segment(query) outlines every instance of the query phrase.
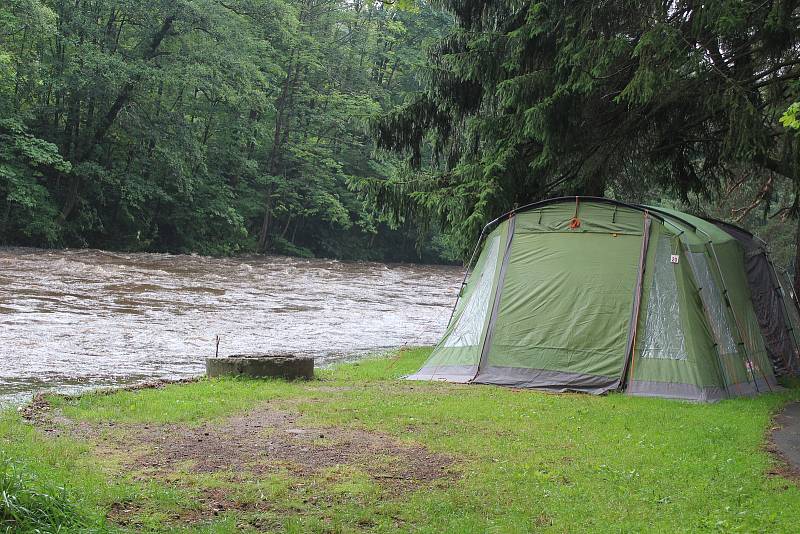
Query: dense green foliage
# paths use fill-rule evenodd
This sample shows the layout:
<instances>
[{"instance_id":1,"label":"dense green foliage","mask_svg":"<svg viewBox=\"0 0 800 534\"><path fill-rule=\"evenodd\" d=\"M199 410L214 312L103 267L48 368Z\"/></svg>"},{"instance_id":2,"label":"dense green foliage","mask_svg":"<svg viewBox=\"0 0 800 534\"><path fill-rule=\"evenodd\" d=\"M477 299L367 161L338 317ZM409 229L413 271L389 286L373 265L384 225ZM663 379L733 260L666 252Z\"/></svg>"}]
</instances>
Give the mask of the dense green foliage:
<instances>
[{"instance_id":1,"label":"dense green foliage","mask_svg":"<svg viewBox=\"0 0 800 534\"><path fill-rule=\"evenodd\" d=\"M133 250L159 250L224 254L263 250L303 254L394 259L414 258L418 233L429 228L383 214L347 187L358 178L388 179L399 172L398 160L376 153L366 126L369 119L417 89L414 71L426 39L434 37L448 24L448 17L428 7L403 11L376 1L314 0L9 0L0 7L0 244L89 246ZM430 248L422 253L430 260L439 254Z\"/></svg>"},{"instance_id":2,"label":"dense green foliage","mask_svg":"<svg viewBox=\"0 0 800 534\"><path fill-rule=\"evenodd\" d=\"M77 0L10 0L0 5L0 245L77 246L222 254L261 251L377 259L437 259L454 251L465 257L485 222L515 206L558 194L597 194L638 201L677 203L761 227L780 218L781 241L797 241L796 225L783 224L799 214L797 101L800 94L800 3L793 0L629 3L444 1L445 14L424 3L332 0ZM746 208L755 200L762 218L754 221ZM725 195L729 189L742 194L735 201ZM375 140L390 152L375 152ZM406 163L391 152L407 152Z\"/></svg>"},{"instance_id":3,"label":"dense green foliage","mask_svg":"<svg viewBox=\"0 0 800 534\"><path fill-rule=\"evenodd\" d=\"M397 377L415 371L431 351L414 348L387 359L370 360L321 372L319 381L293 383L267 380L214 379L156 389L83 396L77 399L51 398L61 436L24 425L16 411L0 414L0 443L8 454L27 464L30 474L53 481L81 498L79 511L87 518L109 517L107 527L124 532L438 532L741 532L795 532L800 518L800 487L775 472L780 464L763 449L771 413L799 394L792 391L704 404L625 396L559 395L486 386L399 381ZM309 457L336 446L359 447L359 442L336 442L335 431L362 432L396 444L393 453L416 446L421 470L434 454L452 457L449 478L411 483L381 476L375 466L394 465L401 460L377 454L355 466L344 453L336 467L300 472L291 469L292 462L271 455L268 448L282 430L266 424L250 428L265 447L252 466L234 468L224 461L215 470L199 470L190 463L138 463L136 458L149 452L141 433L158 429L166 434L200 426L212 431L255 409L295 414L293 430L317 429L304 437L298 433L298 454ZM212 495L224 496L224 508L212 513ZM236 436L221 436L235 446Z\"/></svg>"},{"instance_id":4,"label":"dense green foliage","mask_svg":"<svg viewBox=\"0 0 800 534\"><path fill-rule=\"evenodd\" d=\"M798 187L798 138L778 121L800 92L800 3L791 0L755 1L714 0L707 2L490 2L483 0L445 0L444 5L456 17L457 29L432 47L424 72L424 92L386 116L375 128L382 147L409 153L412 165L433 157L438 171L374 182L365 189L400 213L418 210L437 215L445 228L459 235L462 254L470 248L483 223L517 205L560 194L587 194L639 200L689 200L692 193L710 197L744 173L750 181L766 187L762 200L772 197L775 181L785 181L796 199Z\"/></svg>"},{"instance_id":5,"label":"dense green foliage","mask_svg":"<svg viewBox=\"0 0 800 534\"><path fill-rule=\"evenodd\" d=\"M800 115L800 102L792 103L784 114L780 119L781 124L788 128L795 129L795 130L800 129L800 117L797 116Z\"/></svg>"}]
</instances>

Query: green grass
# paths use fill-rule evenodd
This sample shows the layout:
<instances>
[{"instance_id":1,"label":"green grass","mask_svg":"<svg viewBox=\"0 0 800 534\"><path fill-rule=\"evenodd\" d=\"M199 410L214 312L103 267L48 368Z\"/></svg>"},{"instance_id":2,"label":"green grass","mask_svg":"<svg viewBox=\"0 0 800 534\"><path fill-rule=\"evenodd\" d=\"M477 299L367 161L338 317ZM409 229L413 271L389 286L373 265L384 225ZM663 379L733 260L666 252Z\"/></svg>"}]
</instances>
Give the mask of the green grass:
<instances>
[{"instance_id":1,"label":"green grass","mask_svg":"<svg viewBox=\"0 0 800 534\"><path fill-rule=\"evenodd\" d=\"M35 532L46 532L59 529L66 531L102 531L102 521L98 518L84 513L64 487L60 487L47 480L43 481L39 480L34 472L23 465L16 463L4 455L0 455L0 530L13 530Z\"/></svg>"},{"instance_id":2,"label":"green grass","mask_svg":"<svg viewBox=\"0 0 800 534\"><path fill-rule=\"evenodd\" d=\"M800 524L800 490L797 483L768 473L776 466L763 449L771 415L787 401L800 398L798 390L712 404L697 404L623 396L556 395L486 386L407 382L396 379L417 369L430 351L416 348L385 359L371 360L319 372L320 380L303 383L223 379L106 395L86 395L76 399L51 398L63 417L92 423L197 425L215 423L265 401L299 410L304 425L347 427L391 434L398 441L418 444L453 457L456 478L403 493L389 493L358 466L344 465L299 478L286 471L263 473L194 473L190 464L157 481L120 467L125 463L98 443L45 435L25 423L11 410L0 417L0 447L14 467L11 487L36 488L34 493L58 494L56 508L50 508L51 500L32 498L27 509L45 509L44 522L74 516L91 528L154 532L230 532L264 530L295 532L499 532L656 532L696 531L795 532ZM211 488L243 506L195 521L174 520L202 507L200 493ZM109 510L120 506L133 508L133 524L121 526L102 521Z\"/></svg>"}]
</instances>

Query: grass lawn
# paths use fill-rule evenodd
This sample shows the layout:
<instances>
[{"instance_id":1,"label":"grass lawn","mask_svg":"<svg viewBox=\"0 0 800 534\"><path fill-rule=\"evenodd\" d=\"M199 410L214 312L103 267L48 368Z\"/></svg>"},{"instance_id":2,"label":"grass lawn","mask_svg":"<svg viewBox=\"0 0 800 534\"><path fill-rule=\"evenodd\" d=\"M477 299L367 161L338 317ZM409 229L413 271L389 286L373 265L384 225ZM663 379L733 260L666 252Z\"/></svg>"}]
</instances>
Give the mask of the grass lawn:
<instances>
[{"instance_id":1,"label":"grass lawn","mask_svg":"<svg viewBox=\"0 0 800 534\"><path fill-rule=\"evenodd\" d=\"M319 372L319 380L295 383L225 379L206 380L156 389L85 395L77 398L49 397L31 425L14 410L0 415L0 530L63 526L62 531L203 532L273 531L280 532L509 532L732 531L797 532L800 524L800 485L775 473L783 471L764 449L771 415L789 400L800 398L800 390L708 405L623 396L556 395L486 386L407 382L396 379L419 368L430 349L413 349L382 359L370 360Z\"/></svg>"}]
</instances>

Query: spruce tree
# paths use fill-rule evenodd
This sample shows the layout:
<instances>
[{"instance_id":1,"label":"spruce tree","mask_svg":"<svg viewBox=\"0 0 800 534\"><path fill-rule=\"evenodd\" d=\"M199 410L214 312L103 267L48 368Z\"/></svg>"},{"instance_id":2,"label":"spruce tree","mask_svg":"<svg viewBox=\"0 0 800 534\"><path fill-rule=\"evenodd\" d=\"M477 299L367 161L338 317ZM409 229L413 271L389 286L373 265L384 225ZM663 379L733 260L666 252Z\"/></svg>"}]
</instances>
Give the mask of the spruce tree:
<instances>
[{"instance_id":1,"label":"spruce tree","mask_svg":"<svg viewBox=\"0 0 800 534\"><path fill-rule=\"evenodd\" d=\"M422 75L425 90L374 125L380 147L408 153L410 166L426 170L388 181L365 184L364 189L397 213L414 211L437 215L465 254L486 221L515 206L558 194L615 195L624 199L653 187L684 199L691 193L708 194L733 174L749 173L752 180L765 180L770 175L798 184L798 138L778 121L798 95L800 72L798 1L685 1L633 2L444 0L456 23L454 31L431 48Z\"/></svg>"}]
</instances>

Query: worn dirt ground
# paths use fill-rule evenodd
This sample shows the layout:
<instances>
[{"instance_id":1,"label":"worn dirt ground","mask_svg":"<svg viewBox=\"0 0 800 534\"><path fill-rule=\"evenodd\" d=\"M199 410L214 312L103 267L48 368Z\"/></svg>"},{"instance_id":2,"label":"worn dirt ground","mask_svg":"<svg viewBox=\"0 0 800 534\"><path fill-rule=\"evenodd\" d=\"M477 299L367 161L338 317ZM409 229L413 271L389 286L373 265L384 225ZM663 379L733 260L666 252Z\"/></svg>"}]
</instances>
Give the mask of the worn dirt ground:
<instances>
[{"instance_id":1,"label":"worn dirt ground","mask_svg":"<svg viewBox=\"0 0 800 534\"><path fill-rule=\"evenodd\" d=\"M200 425L92 423L65 418L57 408L52 408L45 397L37 397L23 412L23 416L42 432L51 436L66 435L93 444L98 454L120 458L121 472L133 475L137 480L158 480L180 487L188 487L185 479L198 475L212 475L224 480L228 487L257 481L260 477L278 474L287 475L300 482L336 469L354 470L369 477L388 499L427 485L441 484L456 477L452 457L432 452L422 446L400 442L386 434L345 428L302 425L300 414L289 404L265 403L245 413L232 416L216 423L206 422ZM191 523L205 520L226 510L261 511L272 509L270 502L239 502L223 487L194 487L199 505L174 516L173 520ZM120 503L112 507L109 518L117 524L135 526L135 516L141 511L135 503Z\"/></svg>"},{"instance_id":2,"label":"worn dirt ground","mask_svg":"<svg viewBox=\"0 0 800 534\"><path fill-rule=\"evenodd\" d=\"M775 416L769 443L769 449L786 463L785 469L781 469L783 475L800 481L800 403L791 403Z\"/></svg>"}]
</instances>

